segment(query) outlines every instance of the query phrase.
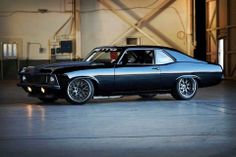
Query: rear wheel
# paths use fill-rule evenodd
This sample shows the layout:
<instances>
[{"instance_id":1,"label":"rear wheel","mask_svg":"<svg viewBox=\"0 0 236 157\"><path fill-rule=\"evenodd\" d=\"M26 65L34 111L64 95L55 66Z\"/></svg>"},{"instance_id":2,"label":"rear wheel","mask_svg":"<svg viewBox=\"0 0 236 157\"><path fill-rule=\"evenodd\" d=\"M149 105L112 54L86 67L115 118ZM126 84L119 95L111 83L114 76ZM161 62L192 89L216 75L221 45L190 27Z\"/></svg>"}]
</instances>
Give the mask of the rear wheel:
<instances>
[{"instance_id":1,"label":"rear wheel","mask_svg":"<svg viewBox=\"0 0 236 157\"><path fill-rule=\"evenodd\" d=\"M94 93L94 87L92 81L88 79L78 78L74 78L76 79L71 80L68 85L67 88L67 100L71 103L76 104L80 104L80 105L85 103L91 99L93 97Z\"/></svg>"},{"instance_id":2,"label":"rear wheel","mask_svg":"<svg viewBox=\"0 0 236 157\"><path fill-rule=\"evenodd\" d=\"M172 93L171 93L174 98L178 100L187 100L192 98L196 94L198 86L197 81L193 78L181 78L177 81L176 85L172 91Z\"/></svg>"},{"instance_id":3,"label":"rear wheel","mask_svg":"<svg viewBox=\"0 0 236 157\"><path fill-rule=\"evenodd\" d=\"M144 99L148 99L152 98L156 96L156 94L140 94L139 96Z\"/></svg>"}]
</instances>

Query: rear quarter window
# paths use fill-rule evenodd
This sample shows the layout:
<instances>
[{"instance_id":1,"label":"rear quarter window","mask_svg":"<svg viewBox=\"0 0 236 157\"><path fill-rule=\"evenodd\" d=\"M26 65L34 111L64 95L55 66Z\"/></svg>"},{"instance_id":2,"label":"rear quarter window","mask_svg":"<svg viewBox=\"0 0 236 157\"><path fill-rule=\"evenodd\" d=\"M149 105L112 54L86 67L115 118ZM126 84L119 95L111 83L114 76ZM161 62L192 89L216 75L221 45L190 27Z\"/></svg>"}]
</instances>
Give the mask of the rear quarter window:
<instances>
[{"instance_id":1,"label":"rear quarter window","mask_svg":"<svg viewBox=\"0 0 236 157\"><path fill-rule=\"evenodd\" d=\"M191 58L191 57L176 51L172 50L165 49L166 53L167 52L177 60L175 61L192 61L196 62L197 60L193 58Z\"/></svg>"},{"instance_id":2,"label":"rear quarter window","mask_svg":"<svg viewBox=\"0 0 236 157\"><path fill-rule=\"evenodd\" d=\"M166 64L174 62L172 58L165 53L164 54L163 50L159 49L160 50L155 50L155 56L156 64L162 65L160 64Z\"/></svg>"}]
</instances>

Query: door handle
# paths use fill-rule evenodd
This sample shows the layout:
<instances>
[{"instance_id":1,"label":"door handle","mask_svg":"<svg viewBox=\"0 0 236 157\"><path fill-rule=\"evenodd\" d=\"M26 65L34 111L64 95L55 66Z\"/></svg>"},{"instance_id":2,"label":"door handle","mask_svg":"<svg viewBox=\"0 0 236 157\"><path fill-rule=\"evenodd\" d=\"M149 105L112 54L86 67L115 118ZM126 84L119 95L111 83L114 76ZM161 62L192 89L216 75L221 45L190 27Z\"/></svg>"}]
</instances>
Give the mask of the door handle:
<instances>
[{"instance_id":1,"label":"door handle","mask_svg":"<svg viewBox=\"0 0 236 157\"><path fill-rule=\"evenodd\" d=\"M160 68L158 67L154 67L151 69L156 70L160 70Z\"/></svg>"}]
</instances>

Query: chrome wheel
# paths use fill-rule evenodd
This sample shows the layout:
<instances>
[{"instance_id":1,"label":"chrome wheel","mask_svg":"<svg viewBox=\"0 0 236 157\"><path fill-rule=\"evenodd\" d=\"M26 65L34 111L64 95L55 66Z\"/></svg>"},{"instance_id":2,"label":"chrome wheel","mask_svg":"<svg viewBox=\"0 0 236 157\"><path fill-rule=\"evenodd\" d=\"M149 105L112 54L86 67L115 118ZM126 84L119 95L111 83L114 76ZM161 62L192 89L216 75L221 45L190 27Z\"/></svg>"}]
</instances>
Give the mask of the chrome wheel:
<instances>
[{"instance_id":1,"label":"chrome wheel","mask_svg":"<svg viewBox=\"0 0 236 157\"><path fill-rule=\"evenodd\" d=\"M178 83L178 89L179 93L183 98L188 99L192 97L193 97L196 92L197 89L197 85L196 81L192 78L181 78Z\"/></svg>"},{"instance_id":2,"label":"chrome wheel","mask_svg":"<svg viewBox=\"0 0 236 157\"><path fill-rule=\"evenodd\" d=\"M173 89L171 93L174 98L178 100L186 100L190 99L196 94L198 86L197 81L193 78L180 78L179 80L178 78L176 85Z\"/></svg>"},{"instance_id":3,"label":"chrome wheel","mask_svg":"<svg viewBox=\"0 0 236 157\"><path fill-rule=\"evenodd\" d=\"M91 81L87 79L75 78L69 84L67 88L67 94L70 101L70 102L75 103L81 104L86 102L92 98L94 93L93 83Z\"/></svg>"}]
</instances>

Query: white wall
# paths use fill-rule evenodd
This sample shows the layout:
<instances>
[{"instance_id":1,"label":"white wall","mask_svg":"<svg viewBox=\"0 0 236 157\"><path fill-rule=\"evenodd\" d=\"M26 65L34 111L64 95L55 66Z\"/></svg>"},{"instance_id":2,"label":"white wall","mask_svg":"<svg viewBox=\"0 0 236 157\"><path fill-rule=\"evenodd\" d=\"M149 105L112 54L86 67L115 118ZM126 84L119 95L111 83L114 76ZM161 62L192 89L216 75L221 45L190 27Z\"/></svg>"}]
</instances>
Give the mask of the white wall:
<instances>
[{"instance_id":1,"label":"white wall","mask_svg":"<svg viewBox=\"0 0 236 157\"><path fill-rule=\"evenodd\" d=\"M27 46L27 42L40 43L45 50L46 48L45 53L39 53L39 46L35 45L30 46L30 59L48 59L49 57L48 43L49 39L53 37L54 34L61 26L71 15L68 13L58 13L59 11L63 11L64 8L61 6L64 4L63 1L57 0L39 0L41 1L33 0L1 0L0 3L0 34L1 38L19 38L23 39L23 49L22 59L26 59ZM35 13L39 9L47 9L54 12L51 13ZM65 33L67 31L65 28Z\"/></svg>"},{"instance_id":2,"label":"white wall","mask_svg":"<svg viewBox=\"0 0 236 157\"><path fill-rule=\"evenodd\" d=\"M39 53L37 45L32 45L30 48L30 59L49 59L48 41L53 38L54 33L60 28L71 15L70 13L64 13L64 4L69 5L71 0L59 0L0 0L0 38L21 38L23 41L23 50L22 59L26 59L27 43L29 42L40 43L46 49L45 53ZM108 45L130 26L114 14L106 9L105 7L95 0L81 0L81 42L82 58L93 48L97 46ZM148 23L154 28L163 34L177 46L174 47L184 51L189 54L192 54L193 45L191 39L191 24L189 6L189 0L177 0L172 5L167 8L159 15L154 18ZM130 19L133 23L150 11L153 6L149 8L138 8L130 10L121 10L120 12ZM143 7L153 3L156 0L116 0L116 3L123 4L125 8ZM143 30L148 33L163 46L170 46L170 43L164 41L144 26ZM151 41L142 34L135 31L129 36L142 38L143 44L149 45L153 45L153 42ZM34 13L30 11L36 11L39 9L49 9L50 13ZM60 34L69 34L69 25L67 25ZM124 40L117 44L124 44L125 38ZM186 35L182 38L177 36ZM116 9L120 7L115 4ZM130 14L134 14L131 18Z\"/></svg>"}]
</instances>

